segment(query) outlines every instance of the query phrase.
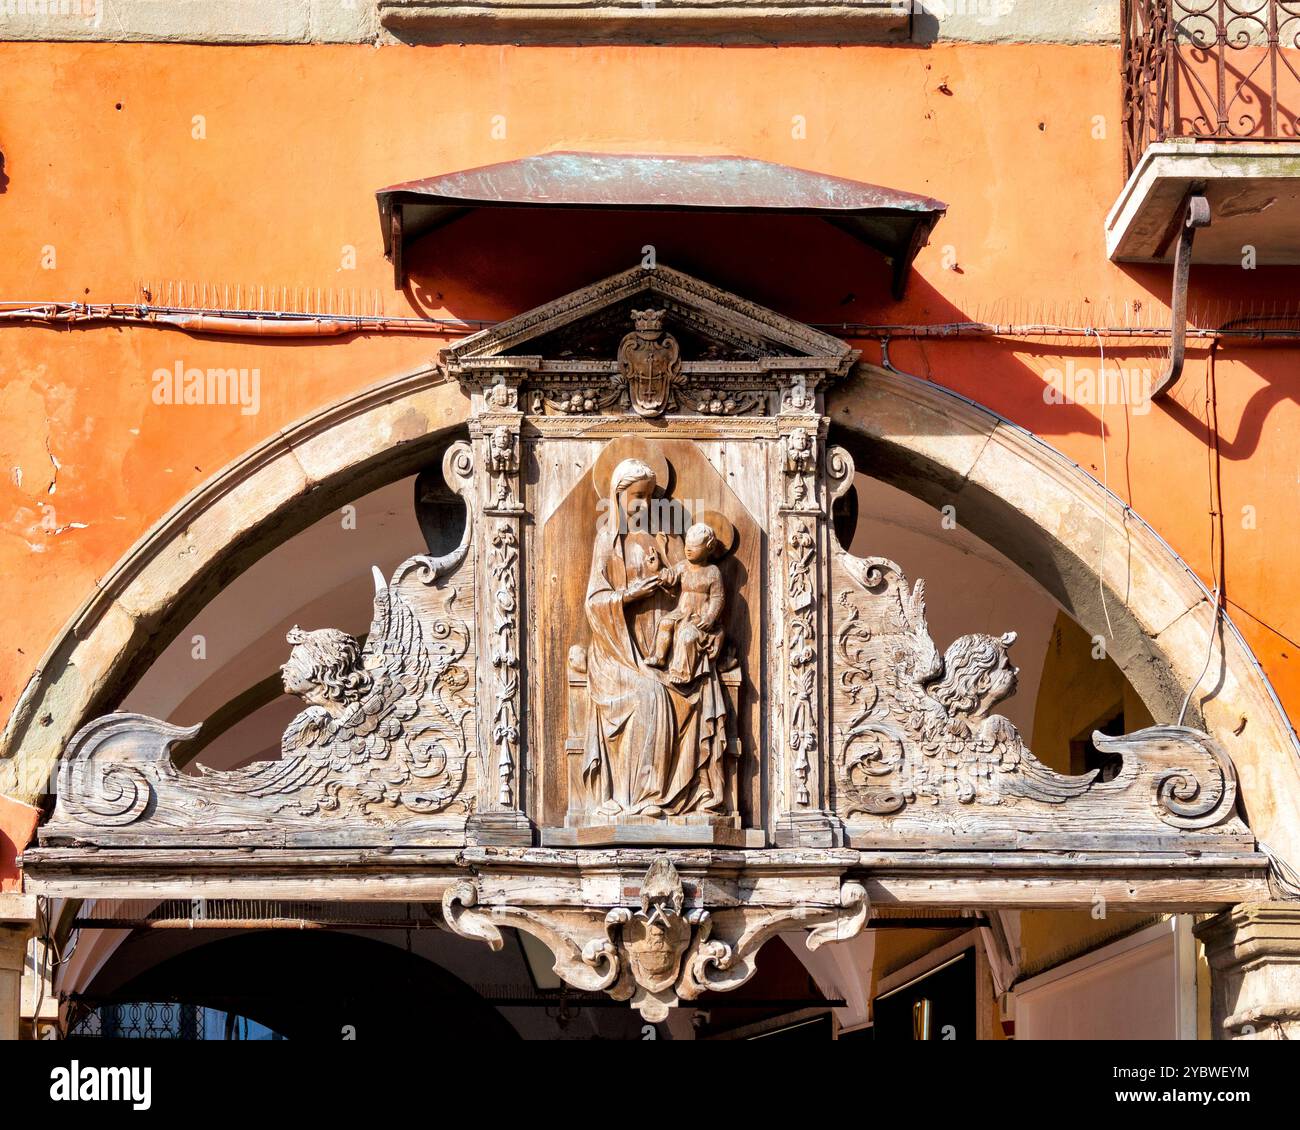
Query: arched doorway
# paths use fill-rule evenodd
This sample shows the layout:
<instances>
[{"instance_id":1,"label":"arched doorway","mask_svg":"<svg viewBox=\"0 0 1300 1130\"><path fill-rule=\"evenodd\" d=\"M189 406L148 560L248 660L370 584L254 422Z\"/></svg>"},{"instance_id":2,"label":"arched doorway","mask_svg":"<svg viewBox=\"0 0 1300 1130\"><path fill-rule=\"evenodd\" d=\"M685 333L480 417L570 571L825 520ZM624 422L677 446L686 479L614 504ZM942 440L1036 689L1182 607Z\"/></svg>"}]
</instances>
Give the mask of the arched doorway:
<instances>
[{"instance_id":1,"label":"arched doorway","mask_svg":"<svg viewBox=\"0 0 1300 1130\"><path fill-rule=\"evenodd\" d=\"M396 378L305 420L287 436L252 452L181 505L129 553L52 646L6 727L0 791L24 800L41 796L59 751L84 721L122 697L164 647L228 580L294 533L366 491L419 470L467 415L461 392L427 371ZM832 395L828 409L842 442L858 453L864 470L938 507L959 499L959 524L1018 563L1092 634L1105 630L1098 580L1103 527L1109 532L1105 581L1114 633L1112 653L1156 716L1170 718L1202 669L1215 620L1209 596L1190 570L1150 527L1085 472L1009 422L939 386L864 365L857 376ZM1258 834L1283 858L1300 859L1300 844L1283 816L1300 805L1300 747L1267 679L1228 618L1198 699L1208 732L1226 744L1242 778L1242 796Z\"/></svg>"},{"instance_id":2,"label":"arched doorway","mask_svg":"<svg viewBox=\"0 0 1300 1130\"><path fill-rule=\"evenodd\" d=\"M742 986L764 941L788 929L810 929L809 948L855 937L873 908L891 900L931 907L1080 906L1090 898L1192 910L1238 902L1264 890L1261 858L1233 811L1236 778L1213 738L1175 727L1139 735L1156 759L1140 754L1110 789L1094 772L1072 778L1045 767L1027 752L1012 723L990 712L1015 685L1006 651L1014 637L972 633L956 641L943 657L928 633L920 587L913 588L893 561L855 556L828 535L833 500L844 495L852 466L836 437L885 481L949 510L1087 626L1096 615L1084 583L1099 530L1113 521L1119 563L1100 556L1091 580L1121 600L1106 618L1115 625L1112 653L1154 715L1191 662L1190 633L1206 599L1182 563L1096 483L1045 446L967 402L877 369L862 372L824 401L817 383L844 377L856 357L843 343L666 269L629 272L513 320L447 351L469 392L470 443L448 450L447 479L483 520L451 554L407 560L376 598L376 631L457 639L443 649L439 676L477 644L478 684L457 667L453 697L438 700L453 729L472 709L454 691L494 700L491 722L481 708L475 781L479 807L462 802L463 819L398 829L395 844L372 822L363 844L341 823L323 838L314 812L332 808L332 793L299 810L307 822L287 831L261 782L240 778L245 798L214 810L210 779L188 784L169 766L167 745L187 735L154 720L119 717L85 732L67 758L52 846L33 855L52 894L76 891L56 873L64 857L108 895L128 890L80 857L86 826L126 826L147 813L162 838L129 829L104 840L140 865L139 849L198 843L228 826L260 853L257 874L277 882L318 881L301 869L317 869L336 899L362 895L368 885L419 901L440 898L446 924L456 933L502 950L510 925L538 938L552 951L562 978L582 990L629 998L653 1022L679 1000ZM63 683L33 684L14 732L25 769L41 768L42 695L62 693L89 705L127 679L181 628L221 580L262 555L323 505L347 496L345 483L375 485L410 473L440 445L467 408L465 398L426 374L322 415L227 473L211 496L164 524L131 562L123 566L96 607L127 616L118 640L107 618L89 623L80 642L64 640L81 659L62 669ZM770 645L755 649L725 689L713 667L687 667L681 682L712 678L706 740L717 744L687 751L673 728L697 717L695 691L669 691L632 646L609 645L610 675L589 667L586 647L569 647L598 600L629 600L602 544L631 570L610 507L595 548L567 543L586 521L600 522L598 499L622 506L716 483L722 512L693 505L694 582L725 607L723 573L705 568L707 555L732 544L737 530L751 555L733 577L747 577L750 606L771 617L747 637ZM786 748L752 763L747 807L719 774L699 795L721 811L692 825L687 816L667 840L635 823L665 819L678 794L652 790L653 801L631 811L626 796L571 803L584 787L574 774L579 758L610 758L606 745L581 744L613 715L608 689L630 684L646 718L645 754L672 767L697 754L717 763L729 738L723 724L757 695ZM1229 635L1215 699L1248 704L1265 716L1244 741L1240 725L1215 736L1276 789L1256 803L1266 827L1279 797L1294 789L1293 739L1263 747L1270 723L1286 726L1250 653ZM605 303L589 337L570 335L583 348L612 351L625 316L636 330L616 347L650 369L608 391L590 393L574 383L593 370L560 360L550 369L520 348L555 348L569 356L567 338L551 343L552 325ZM165 809L157 789L102 815L79 807L76 790L102 742L130 758L138 745L175 808ZM664 421L676 438L652 438L680 357L662 311L631 309L647 289L676 304L677 332L701 355L688 362L697 380L744 375L756 388L728 398L699 392L699 410ZM518 724L520 640L531 634L530 653L542 652L551 693L526 708L549 724L537 731L537 756L525 763ZM1064 806L1099 786L1079 824L1058 819L1047 806L991 824L987 808L1002 802L970 773L990 780L1025 770L1008 793L1032 804ZM920 792L867 788L831 801L855 767L869 775L921 767ZM561 558L521 561L526 513L541 525L569 512L583 519L554 524ZM245 869L214 857L181 862L166 883L196 881L192 866L225 868L203 880L225 893L238 889ZM520 600L557 592L570 619L538 637L538 625L517 616ZM536 478L518 456L525 415L541 442L555 441L553 462L537 459ZM382 760L400 727L349 747L344 765ZM1155 816L1135 791L1122 817L1099 811L1143 774L1155 792ZM1202 799L1198 775L1171 760L1190 743L1218 781ZM354 796L363 815L368 804L431 804L437 797L394 797L369 783ZM462 588L482 611L476 634L448 614ZM922 795L953 810L934 821L914 807L897 824L871 822L895 816ZM686 879L663 851L637 851L641 844L704 845L703 855L681 855ZM637 413L615 413L615 422L575 419L630 395ZM725 893L711 912L700 900L724 867L737 893ZM1188 852L1170 828L1191 832L1230 822ZM735 868L776 866L783 878L765 887ZM412 575L442 591L439 607L420 591L395 592ZM736 462L730 443L746 450L770 469L754 476ZM518 773L545 775L561 801L539 808L535 797L552 795ZM957 857L975 847L1003 851L996 867ZM953 699L941 700L925 689L947 668ZM1006 865L1029 869L1039 887L1001 878ZM875 662L895 681L865 697ZM187 806L194 802L218 822L193 830ZM553 869L554 886L539 895L532 868ZM674 565L673 544L636 550ZM817 734L834 697L839 729ZM132 646L130 631L150 626L150 648ZM558 750L566 685L570 739ZM540 854L531 856L531 815L542 831ZM338 662L349 669L358 663L355 641ZM848 743L868 735L868 749L849 755ZM941 891L933 885L948 874L966 877ZM587 702L597 723L574 723ZM1175 879L1162 852L1180 854ZM812 853L762 857L762 848ZM558 581L571 563L576 577L565 589ZM367 686L379 668L353 672ZM925 847L931 858L893 851Z\"/></svg>"},{"instance_id":3,"label":"arched doorway","mask_svg":"<svg viewBox=\"0 0 1300 1130\"><path fill-rule=\"evenodd\" d=\"M122 1007L139 1002L170 1002L244 1018L285 1039L330 1041L350 1039L417 1042L448 1028L476 1042L519 1038L497 1009L449 972L402 946L352 934L329 931L252 928L207 940L159 937L168 931L143 931L124 943L76 1001L83 1011L93 1007L104 1013L120 1015ZM72 1032L89 1027L74 1018ZM191 1038L204 1038L197 1026Z\"/></svg>"}]
</instances>

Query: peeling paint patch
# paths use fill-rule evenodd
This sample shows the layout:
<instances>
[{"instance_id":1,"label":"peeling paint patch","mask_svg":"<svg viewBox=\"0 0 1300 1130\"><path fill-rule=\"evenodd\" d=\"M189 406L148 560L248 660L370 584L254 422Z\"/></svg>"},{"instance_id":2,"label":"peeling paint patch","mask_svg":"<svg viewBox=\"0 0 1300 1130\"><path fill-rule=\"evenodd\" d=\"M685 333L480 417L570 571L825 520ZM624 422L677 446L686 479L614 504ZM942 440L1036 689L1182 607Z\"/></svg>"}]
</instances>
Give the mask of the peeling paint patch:
<instances>
[{"instance_id":1,"label":"peeling paint patch","mask_svg":"<svg viewBox=\"0 0 1300 1130\"><path fill-rule=\"evenodd\" d=\"M61 465L50 446L49 438L46 436L45 447L53 468L53 475L46 492L49 496L55 494L57 487L58 476L61 469Z\"/></svg>"},{"instance_id":2,"label":"peeling paint patch","mask_svg":"<svg viewBox=\"0 0 1300 1130\"><path fill-rule=\"evenodd\" d=\"M1220 218L1229 218L1241 216L1256 215L1262 213L1277 203L1277 196L1261 198L1253 191L1245 191L1222 198L1217 204L1215 210Z\"/></svg>"}]
</instances>

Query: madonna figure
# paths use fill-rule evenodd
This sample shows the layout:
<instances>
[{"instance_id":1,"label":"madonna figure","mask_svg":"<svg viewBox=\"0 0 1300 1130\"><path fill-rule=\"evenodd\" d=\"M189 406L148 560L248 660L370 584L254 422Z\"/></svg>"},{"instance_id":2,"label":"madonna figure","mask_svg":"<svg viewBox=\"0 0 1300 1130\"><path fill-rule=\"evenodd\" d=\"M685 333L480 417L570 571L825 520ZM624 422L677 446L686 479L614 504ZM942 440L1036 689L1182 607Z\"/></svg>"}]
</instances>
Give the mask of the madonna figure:
<instances>
[{"instance_id":1,"label":"madonna figure","mask_svg":"<svg viewBox=\"0 0 1300 1130\"><path fill-rule=\"evenodd\" d=\"M627 816L658 817L723 813L725 804L724 771L727 707L715 665L703 664L693 680L675 683L667 671L652 665L660 621L676 607L671 593L684 551L681 537L669 531L652 531L646 515L657 485L654 469L639 459L625 459L612 472L607 508L597 529L585 605L592 636L587 659L588 689L592 705L582 771L597 813L608 818Z\"/></svg>"}]
</instances>

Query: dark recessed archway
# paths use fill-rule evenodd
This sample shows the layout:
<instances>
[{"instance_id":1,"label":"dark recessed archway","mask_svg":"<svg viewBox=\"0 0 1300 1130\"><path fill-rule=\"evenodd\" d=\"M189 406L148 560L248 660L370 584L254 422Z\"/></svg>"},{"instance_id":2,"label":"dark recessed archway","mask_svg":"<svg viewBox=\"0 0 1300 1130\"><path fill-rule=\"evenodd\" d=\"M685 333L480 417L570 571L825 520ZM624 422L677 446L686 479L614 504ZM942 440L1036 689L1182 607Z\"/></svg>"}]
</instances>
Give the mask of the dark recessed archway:
<instances>
[{"instance_id":1,"label":"dark recessed archway","mask_svg":"<svg viewBox=\"0 0 1300 1130\"><path fill-rule=\"evenodd\" d=\"M302 1040L426 1040L439 1032L452 1032L468 1042L518 1039L518 1034L490 1002L439 966L396 945L340 931L258 930L225 936L159 961L144 972L119 982L121 965L131 960L131 945L123 946L100 974L85 996L97 1002L173 1001L204 1006L247 1017L288 1038Z\"/></svg>"}]
</instances>

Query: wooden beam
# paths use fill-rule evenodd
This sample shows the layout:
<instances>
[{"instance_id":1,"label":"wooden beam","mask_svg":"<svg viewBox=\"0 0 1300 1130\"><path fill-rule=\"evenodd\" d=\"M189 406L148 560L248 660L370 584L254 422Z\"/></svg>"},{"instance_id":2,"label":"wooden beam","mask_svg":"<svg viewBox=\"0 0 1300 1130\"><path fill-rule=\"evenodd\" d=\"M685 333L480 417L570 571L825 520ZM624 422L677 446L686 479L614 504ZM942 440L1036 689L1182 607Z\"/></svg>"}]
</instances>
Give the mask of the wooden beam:
<instances>
[{"instance_id":1,"label":"wooden beam","mask_svg":"<svg viewBox=\"0 0 1300 1130\"><path fill-rule=\"evenodd\" d=\"M671 853L693 896L709 901L734 886L739 898L776 905L796 904L828 881L853 880L865 884L872 907L1090 910L1200 912L1268 899L1267 860L1256 852L1224 855L1019 852L859 852L841 849L772 850L680 849ZM638 849L558 851L551 849L228 849L184 850L157 848L83 849L76 847L32 849L23 856L27 892L65 898L222 898L399 902L438 900L450 885L475 874L489 888L509 892L513 902L561 903L588 900L597 889L617 891L640 876L654 852Z\"/></svg>"}]
</instances>

